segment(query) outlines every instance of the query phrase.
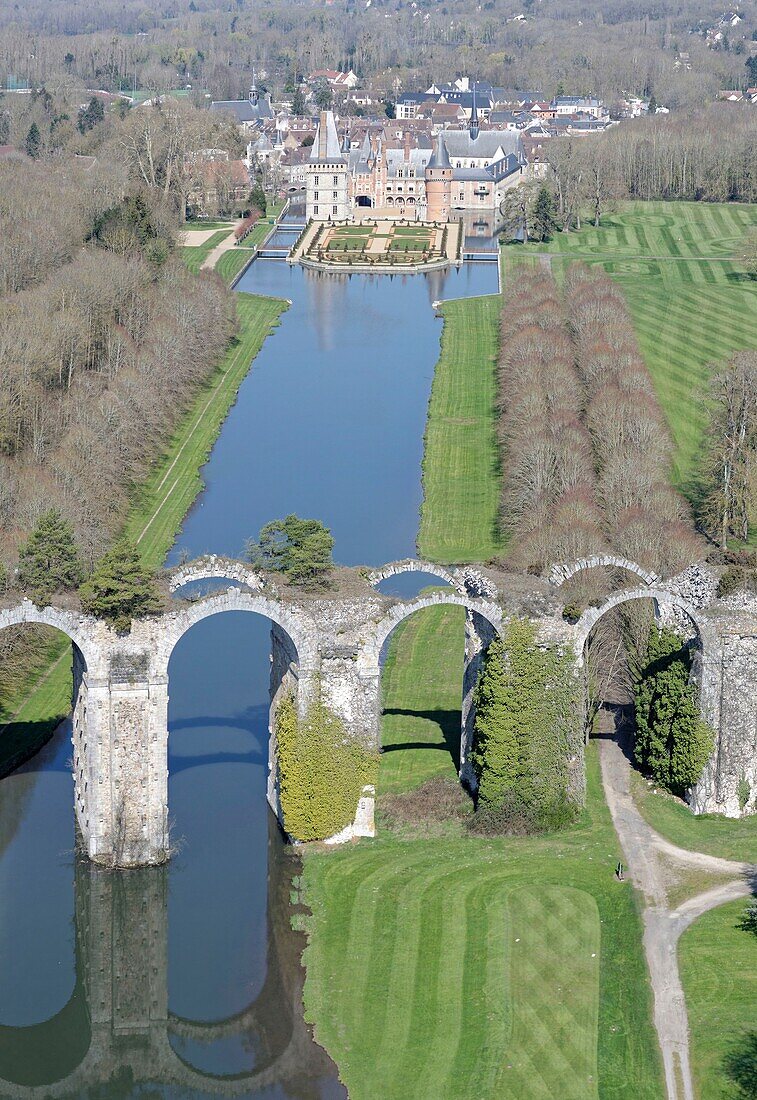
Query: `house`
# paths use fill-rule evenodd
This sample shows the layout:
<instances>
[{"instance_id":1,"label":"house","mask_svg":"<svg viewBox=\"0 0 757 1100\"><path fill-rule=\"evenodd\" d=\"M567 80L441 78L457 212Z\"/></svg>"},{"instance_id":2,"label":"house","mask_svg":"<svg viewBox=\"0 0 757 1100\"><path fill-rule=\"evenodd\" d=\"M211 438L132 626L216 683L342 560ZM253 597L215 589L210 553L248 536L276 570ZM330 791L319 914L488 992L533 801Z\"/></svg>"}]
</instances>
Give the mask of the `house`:
<instances>
[{"instance_id":1,"label":"house","mask_svg":"<svg viewBox=\"0 0 757 1100\"><path fill-rule=\"evenodd\" d=\"M188 205L194 209L207 213L231 211L235 205L245 202L250 190L250 177L246 166L242 160L230 160L227 153L225 159L217 159L193 158L192 180L188 191Z\"/></svg>"},{"instance_id":2,"label":"house","mask_svg":"<svg viewBox=\"0 0 757 1100\"><path fill-rule=\"evenodd\" d=\"M591 116L595 118L601 118L607 116L608 112L602 101L593 96L558 96L553 98L550 104L550 108L554 113L554 117L557 117L582 114Z\"/></svg>"},{"instance_id":3,"label":"house","mask_svg":"<svg viewBox=\"0 0 757 1100\"><path fill-rule=\"evenodd\" d=\"M319 82L324 81L331 87L333 91L350 91L354 89L359 82L355 73L351 70L345 72L327 69L317 70L310 74L308 81L311 85Z\"/></svg>"},{"instance_id":4,"label":"house","mask_svg":"<svg viewBox=\"0 0 757 1100\"><path fill-rule=\"evenodd\" d=\"M210 111L231 116L244 133L259 128L266 121L274 118L269 96L259 94L254 78L246 100L238 101L213 101L210 106Z\"/></svg>"},{"instance_id":5,"label":"house","mask_svg":"<svg viewBox=\"0 0 757 1100\"><path fill-rule=\"evenodd\" d=\"M739 90L722 90L718 92L718 100L730 102L744 102L744 94Z\"/></svg>"}]
</instances>

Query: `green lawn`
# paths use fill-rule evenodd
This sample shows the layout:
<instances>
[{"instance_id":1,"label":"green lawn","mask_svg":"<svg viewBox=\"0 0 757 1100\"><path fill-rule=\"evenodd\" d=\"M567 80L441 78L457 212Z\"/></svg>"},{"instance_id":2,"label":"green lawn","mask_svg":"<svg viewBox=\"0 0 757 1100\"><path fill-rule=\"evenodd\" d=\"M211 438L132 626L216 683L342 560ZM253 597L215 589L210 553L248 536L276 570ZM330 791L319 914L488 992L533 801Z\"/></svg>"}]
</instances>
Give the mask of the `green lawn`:
<instances>
[{"instance_id":1,"label":"green lawn","mask_svg":"<svg viewBox=\"0 0 757 1100\"><path fill-rule=\"evenodd\" d=\"M421 509L418 549L421 555L437 562L485 561L503 548L497 528L500 481L495 431L496 363L501 297L493 296L448 302L441 307L444 319L440 356L433 380L425 438L423 466L424 499Z\"/></svg>"},{"instance_id":2,"label":"green lawn","mask_svg":"<svg viewBox=\"0 0 757 1100\"><path fill-rule=\"evenodd\" d=\"M212 250L220 243L228 237L231 230L228 228L215 233L204 243L200 245L188 245L181 248L180 254L183 261L192 273L197 274Z\"/></svg>"},{"instance_id":3,"label":"green lawn","mask_svg":"<svg viewBox=\"0 0 757 1100\"><path fill-rule=\"evenodd\" d=\"M186 222L182 228L187 231L192 232L196 232L225 229L230 232L233 227L234 221L216 220L207 219L209 220L199 220Z\"/></svg>"},{"instance_id":4,"label":"green lawn","mask_svg":"<svg viewBox=\"0 0 757 1100\"><path fill-rule=\"evenodd\" d=\"M691 497L696 496L696 480L706 422L704 400L711 363L723 363L736 349L757 348L757 283L746 279L732 258L748 228L757 225L757 205L693 203L621 203L617 212L606 216L599 230L590 226L577 233L558 233L544 245L511 246L504 250L509 267L517 257L551 252L553 269L558 279L571 260L601 264L623 289L632 314L641 349L671 429L675 445L673 481Z\"/></svg>"},{"instance_id":5,"label":"green lawn","mask_svg":"<svg viewBox=\"0 0 757 1100\"><path fill-rule=\"evenodd\" d=\"M223 279L227 286L231 285L237 276L250 261L252 256L252 247L238 246L222 254L215 267L216 271Z\"/></svg>"},{"instance_id":6,"label":"green lawn","mask_svg":"<svg viewBox=\"0 0 757 1100\"><path fill-rule=\"evenodd\" d=\"M705 852L711 855L733 860L757 863L757 815L739 819L731 819L716 815L695 815L680 801L663 793L654 794L640 774L632 771L632 793L642 815L654 829L673 843L685 849Z\"/></svg>"},{"instance_id":7,"label":"green lawn","mask_svg":"<svg viewBox=\"0 0 757 1100\"><path fill-rule=\"evenodd\" d=\"M382 715L382 758L379 781L379 793L393 793L417 787L431 777L439 775L456 778L456 764L459 760L461 683L463 669L465 612L462 607L442 606L421 611L402 622L395 630L382 674L382 686L387 706ZM440 633L450 636L450 644L441 649L436 643ZM435 661L423 660L429 652L435 653Z\"/></svg>"},{"instance_id":8,"label":"green lawn","mask_svg":"<svg viewBox=\"0 0 757 1100\"><path fill-rule=\"evenodd\" d=\"M727 1054L743 1047L744 1031L757 1029L757 937L738 928L738 922L747 903L744 899L719 907L699 918L683 935L679 943L679 963L682 981L687 1000L690 1030L690 1050L693 1072L699 1100L732 1100L755 1093L738 1093L724 1070L723 1061Z\"/></svg>"},{"instance_id":9,"label":"green lawn","mask_svg":"<svg viewBox=\"0 0 757 1100\"><path fill-rule=\"evenodd\" d=\"M202 484L201 470L239 388L264 341L287 307L285 301L240 293L236 298L240 329L215 372L194 400L164 455L136 496L125 526L126 533L136 541L144 561L155 569L160 566Z\"/></svg>"},{"instance_id":10,"label":"green lawn","mask_svg":"<svg viewBox=\"0 0 757 1100\"><path fill-rule=\"evenodd\" d=\"M405 839L381 829L376 839L328 851L307 851L304 863L305 896L310 908L305 1011L319 1039L337 1063L352 1100L487 1100L498 1096L517 1100L590 1100L594 1097L662 1098L663 1091L636 901L630 884L618 884L613 872L620 853L602 793L595 745L588 747L588 808L580 824L564 834L529 840L483 839L465 835L459 825L443 836ZM435 608L420 612L394 633L384 674L384 745L426 742L429 747L382 754L378 792L406 791L431 774L454 774L438 711L451 732L460 722L462 619Z\"/></svg>"}]
</instances>

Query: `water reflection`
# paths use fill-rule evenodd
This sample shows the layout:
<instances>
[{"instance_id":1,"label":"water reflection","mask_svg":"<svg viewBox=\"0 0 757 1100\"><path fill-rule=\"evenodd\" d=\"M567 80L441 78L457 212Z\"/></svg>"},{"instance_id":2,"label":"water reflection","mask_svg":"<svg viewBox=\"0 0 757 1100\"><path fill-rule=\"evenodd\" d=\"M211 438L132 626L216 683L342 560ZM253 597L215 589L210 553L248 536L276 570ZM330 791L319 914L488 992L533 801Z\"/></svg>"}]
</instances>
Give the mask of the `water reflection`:
<instances>
[{"instance_id":1,"label":"water reflection","mask_svg":"<svg viewBox=\"0 0 757 1100\"><path fill-rule=\"evenodd\" d=\"M75 869L75 985L66 1005L46 1021L27 1027L0 1027L0 1097L14 1097L247 1096L325 1100L346 1095L336 1080L332 1062L312 1040L301 1013L303 975L300 960L304 937L292 931L291 881L299 865L294 852L281 844L275 819L268 814L268 902L266 914L266 976L261 989L236 1013L224 1019L186 1019L171 1010L168 992L168 923L169 869L153 868L117 874L95 870L87 861L77 861Z\"/></svg>"}]
</instances>

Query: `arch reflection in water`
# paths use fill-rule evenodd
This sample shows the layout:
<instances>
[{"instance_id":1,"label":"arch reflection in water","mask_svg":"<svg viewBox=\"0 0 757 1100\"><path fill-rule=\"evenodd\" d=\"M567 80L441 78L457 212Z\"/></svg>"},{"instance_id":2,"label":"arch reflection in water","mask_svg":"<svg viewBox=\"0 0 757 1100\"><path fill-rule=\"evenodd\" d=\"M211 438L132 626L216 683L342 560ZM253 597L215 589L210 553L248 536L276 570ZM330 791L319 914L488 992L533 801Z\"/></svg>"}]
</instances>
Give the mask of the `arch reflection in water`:
<instances>
[{"instance_id":1,"label":"arch reflection in water","mask_svg":"<svg viewBox=\"0 0 757 1100\"><path fill-rule=\"evenodd\" d=\"M27 1028L0 1027L0 1097L33 1100L72 1098L247 1096L325 1100L345 1096L332 1062L312 1038L302 1016L302 935L291 930L290 882L299 865L295 853L282 845L275 819L269 814L268 845L269 890L268 897L266 978L257 996L244 1010L222 1021L189 1021L170 1013L168 998L168 868L150 868L119 873L100 872L86 861L78 861L75 872L76 983L72 998L54 1018ZM247 1052L247 1066L223 1065L230 1044Z\"/></svg>"}]
</instances>

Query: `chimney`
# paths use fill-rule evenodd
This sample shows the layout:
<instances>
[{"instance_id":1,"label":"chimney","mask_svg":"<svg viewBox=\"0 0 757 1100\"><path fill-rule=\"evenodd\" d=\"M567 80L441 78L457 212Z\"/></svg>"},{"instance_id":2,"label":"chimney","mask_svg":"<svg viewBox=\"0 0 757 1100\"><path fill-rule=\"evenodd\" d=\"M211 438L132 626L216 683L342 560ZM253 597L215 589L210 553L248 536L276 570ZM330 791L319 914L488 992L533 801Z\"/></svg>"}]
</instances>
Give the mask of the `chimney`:
<instances>
[{"instance_id":1,"label":"chimney","mask_svg":"<svg viewBox=\"0 0 757 1100\"><path fill-rule=\"evenodd\" d=\"M406 164L410 159L411 141L411 133L407 128L404 133L403 159Z\"/></svg>"}]
</instances>

